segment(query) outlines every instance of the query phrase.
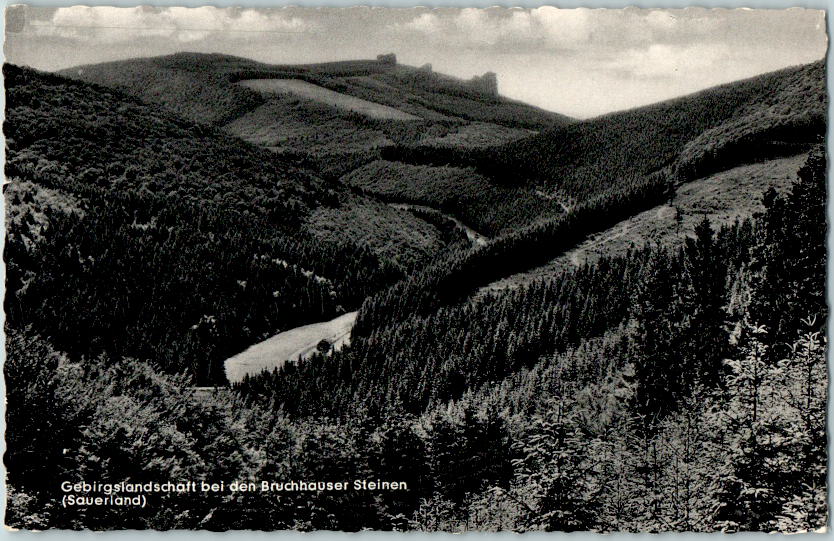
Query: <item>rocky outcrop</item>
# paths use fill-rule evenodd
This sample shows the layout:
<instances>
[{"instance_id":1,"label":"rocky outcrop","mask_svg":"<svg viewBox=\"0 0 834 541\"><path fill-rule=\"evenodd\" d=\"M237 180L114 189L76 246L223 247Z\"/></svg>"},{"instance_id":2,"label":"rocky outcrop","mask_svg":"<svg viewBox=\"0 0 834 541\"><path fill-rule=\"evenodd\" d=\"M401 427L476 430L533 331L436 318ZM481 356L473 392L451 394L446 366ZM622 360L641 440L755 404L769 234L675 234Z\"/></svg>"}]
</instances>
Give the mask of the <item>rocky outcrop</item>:
<instances>
[{"instance_id":1,"label":"rocky outcrop","mask_svg":"<svg viewBox=\"0 0 834 541\"><path fill-rule=\"evenodd\" d=\"M469 82L470 87L489 95L498 96L498 88L497 77L494 72L487 72L483 75L473 77Z\"/></svg>"}]
</instances>

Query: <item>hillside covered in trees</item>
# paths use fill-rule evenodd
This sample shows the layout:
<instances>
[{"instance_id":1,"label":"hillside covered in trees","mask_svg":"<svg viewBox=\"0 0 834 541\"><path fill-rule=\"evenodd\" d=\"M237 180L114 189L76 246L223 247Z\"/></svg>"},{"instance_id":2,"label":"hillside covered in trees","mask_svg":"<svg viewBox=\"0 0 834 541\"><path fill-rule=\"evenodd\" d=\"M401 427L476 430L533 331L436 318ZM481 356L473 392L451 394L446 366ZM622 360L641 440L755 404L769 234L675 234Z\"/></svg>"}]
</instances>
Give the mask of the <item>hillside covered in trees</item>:
<instances>
[{"instance_id":1,"label":"hillside covered in trees","mask_svg":"<svg viewBox=\"0 0 834 541\"><path fill-rule=\"evenodd\" d=\"M144 100L160 103L178 114L200 122L221 124L236 116L254 109L264 101L263 95L234 83L247 80L298 79L355 97L390 106L426 120L482 121L504 126L522 126L534 129L570 122L568 117L546 111L484 91L461 80L423 69L397 64L396 59L358 60L316 64L270 65L243 58L218 54L179 53L172 55L81 66L64 70L62 74L90 82L116 87L139 94Z\"/></svg>"},{"instance_id":2,"label":"hillside covered in trees","mask_svg":"<svg viewBox=\"0 0 834 541\"><path fill-rule=\"evenodd\" d=\"M64 70L65 75L118 88L199 122L207 123L295 161L327 179L338 180L394 203L416 203L447 212L471 227L490 236L516 231L555 218L579 205L623 191L641 191L650 183L655 196L662 197L667 188L735 166L805 152L825 131L826 100L823 62L787 69L716 87L666 102L577 122L468 87L465 82L426 70L382 61L356 61L306 65L272 66L236 57L184 53L176 55L92 65ZM365 109L342 109L324 97L316 98L315 88L393 110L405 116L386 118L368 114ZM258 90L242 83L289 82L308 85L314 94Z\"/></svg>"}]
</instances>

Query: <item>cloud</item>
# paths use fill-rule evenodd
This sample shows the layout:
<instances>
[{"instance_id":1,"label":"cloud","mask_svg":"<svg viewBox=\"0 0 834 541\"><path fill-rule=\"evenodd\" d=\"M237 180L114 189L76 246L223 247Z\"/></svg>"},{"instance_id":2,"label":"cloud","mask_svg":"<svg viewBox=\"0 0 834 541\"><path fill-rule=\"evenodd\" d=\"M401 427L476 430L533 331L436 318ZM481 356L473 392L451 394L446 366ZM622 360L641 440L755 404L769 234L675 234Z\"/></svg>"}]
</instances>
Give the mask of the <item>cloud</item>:
<instances>
[{"instance_id":1,"label":"cloud","mask_svg":"<svg viewBox=\"0 0 834 541\"><path fill-rule=\"evenodd\" d=\"M488 46L571 48L580 46L589 39L593 27L589 9L559 9L551 7L542 7L530 10L508 10L467 8L453 11L445 10L422 13L405 23L394 24L388 29L394 33L412 33L435 43L444 43L456 46L482 47Z\"/></svg>"},{"instance_id":2,"label":"cloud","mask_svg":"<svg viewBox=\"0 0 834 541\"><path fill-rule=\"evenodd\" d=\"M558 47L568 47L580 45L588 42L591 37L594 24L592 11L586 8L572 9L560 9L546 6L532 10L529 15L533 21L533 27L539 30L548 44Z\"/></svg>"},{"instance_id":3,"label":"cloud","mask_svg":"<svg viewBox=\"0 0 834 541\"><path fill-rule=\"evenodd\" d=\"M416 14L409 22L392 24L388 31L393 34L414 34L432 43L474 47L497 46L521 49L575 50L589 46L601 46L621 49L658 42L676 43L682 40L696 40L715 32L715 20L721 20L705 10L615 9L592 9L584 8L566 9L545 6L533 9L484 9L468 8L459 10L441 9Z\"/></svg>"},{"instance_id":4,"label":"cloud","mask_svg":"<svg viewBox=\"0 0 834 541\"><path fill-rule=\"evenodd\" d=\"M732 52L727 45L720 43L707 43L688 45L674 45L655 43L645 48L639 49L632 49L624 51L604 66L610 70L621 73L627 77L631 77L639 79L666 79L674 77L688 77L697 76L715 67L724 63L732 56Z\"/></svg>"},{"instance_id":5,"label":"cloud","mask_svg":"<svg viewBox=\"0 0 834 541\"><path fill-rule=\"evenodd\" d=\"M430 62L436 71L464 78L487 71L497 72L502 93L546 108L581 117L656 101L791 65L814 61L824 56L827 45L824 11L797 9L783 10L713 9L693 8L670 10L628 8L624 9L489 8L485 9L286 8L270 9L232 8L124 8L104 7L40 8L26 6L27 23L19 32L7 33L5 49L8 61L51 71L77 65L183 51L220 52L272 63L316 62L371 57L383 52L395 52L402 63L417 65ZM282 32L301 33L284 40Z\"/></svg>"},{"instance_id":6,"label":"cloud","mask_svg":"<svg viewBox=\"0 0 834 541\"><path fill-rule=\"evenodd\" d=\"M389 36L410 36L430 44L457 47L492 47L515 51L527 50L574 51L590 47L605 48L611 51L643 47L657 43L675 45L705 43L717 40L743 42L761 40L764 35L789 32L788 23L795 20L803 28L808 26L808 18L816 16L814 12L767 12L763 10L717 10L701 8L671 9L590 9L586 8L566 9L545 6L533 9L470 8L424 10L413 15L410 20L390 24L387 29Z\"/></svg>"},{"instance_id":7,"label":"cloud","mask_svg":"<svg viewBox=\"0 0 834 541\"><path fill-rule=\"evenodd\" d=\"M672 13L668 11L652 10L645 16L646 23L652 28L660 29L664 31L673 30L678 27L678 18Z\"/></svg>"},{"instance_id":8,"label":"cloud","mask_svg":"<svg viewBox=\"0 0 834 541\"><path fill-rule=\"evenodd\" d=\"M109 43L129 42L141 37L162 37L181 42L191 42L206 39L216 33L223 33L227 39L236 39L249 36L253 33L290 33L309 32L315 30L315 24L297 17L290 17L278 10L264 10L210 7L188 8L180 7L156 8L145 6L122 8L106 6L74 6L57 9L48 23L33 25L38 35L63 37L71 39Z\"/></svg>"}]
</instances>

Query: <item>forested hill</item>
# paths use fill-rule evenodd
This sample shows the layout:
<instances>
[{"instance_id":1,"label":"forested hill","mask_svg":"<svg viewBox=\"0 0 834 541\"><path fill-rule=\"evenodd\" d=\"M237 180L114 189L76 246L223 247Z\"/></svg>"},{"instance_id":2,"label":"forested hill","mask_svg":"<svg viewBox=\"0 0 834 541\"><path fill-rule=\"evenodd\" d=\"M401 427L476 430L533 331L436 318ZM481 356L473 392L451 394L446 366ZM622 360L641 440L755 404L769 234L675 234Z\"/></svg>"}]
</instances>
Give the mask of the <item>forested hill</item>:
<instances>
[{"instance_id":1,"label":"forested hill","mask_svg":"<svg viewBox=\"0 0 834 541\"><path fill-rule=\"evenodd\" d=\"M525 140L509 144L495 154L496 160L484 167L500 167L504 174L522 174L533 180L558 187L576 197L672 166L671 172L684 180L711 173L738 164L774 156L798 153L796 147L811 142L824 133L827 106L824 60L812 64L783 70L720 86L674 100L552 129Z\"/></svg>"},{"instance_id":2,"label":"forested hill","mask_svg":"<svg viewBox=\"0 0 834 541\"><path fill-rule=\"evenodd\" d=\"M558 220L563 211L578 208L600 198L614 197L652 185L657 198L678 184L746 164L801 154L824 135L827 103L824 64L819 62L724 85L669 101L588 120L553 127L528 136L484 146L451 145L451 138L397 142L381 149L382 159L359 168L344 176L343 181L390 200L440 206L477 229L493 235L511 233L540 222ZM511 194L514 204L504 203L506 193ZM497 203L483 204L488 198ZM646 209L634 207L632 213Z\"/></svg>"},{"instance_id":3,"label":"forested hill","mask_svg":"<svg viewBox=\"0 0 834 541\"><path fill-rule=\"evenodd\" d=\"M159 103L179 114L198 121L222 124L253 110L266 101L259 93L235 83L243 80L266 79L298 79L355 97L392 107L427 121L450 120L484 121L509 126L535 129L568 123L572 120L567 117L499 96L471 82L432 72L429 68L415 68L384 60L361 60L302 65L271 65L243 58L218 54L178 53L172 55L81 66L62 70L64 75L123 89L151 102Z\"/></svg>"},{"instance_id":4,"label":"forested hill","mask_svg":"<svg viewBox=\"0 0 834 541\"><path fill-rule=\"evenodd\" d=\"M111 89L7 64L4 71L8 110L4 130L8 143L7 174L35 173L52 187L72 190L117 189L123 192L137 191L205 202L212 199L226 206L270 215L276 225L296 223L308 211L334 196L319 179L279 157L222 135L215 130L174 116L160 108L148 105Z\"/></svg>"},{"instance_id":5,"label":"forested hill","mask_svg":"<svg viewBox=\"0 0 834 541\"><path fill-rule=\"evenodd\" d=\"M668 251L652 246L565 270L552 280L423 313L373 318L379 307L367 302L361 316L374 323L362 333L354 332L351 347L336 354L287 365L272 374L246 379L238 389L282 402L285 410L296 414L334 416L356 408L374 411L397 408L418 412L443 405L480 386L498 400L497 412L508 406L523 414L540 393L565 401L585 385L601 383L606 376L627 374L638 388L632 405L647 423L668 414L697 390L714 389L728 370L721 362L746 346L738 337L761 325L768 329L755 339L775 348L770 358L791 352L786 346L804 329L819 331L825 329L825 161L822 146L807 158L798 171L799 180L787 195L779 197L773 189L764 196L765 214L716 230L705 218L682 247ZM508 390L495 388L515 377ZM513 375L527 370L527 382ZM615 399L611 388L601 399ZM576 348L573 355L559 356Z\"/></svg>"},{"instance_id":6,"label":"forested hill","mask_svg":"<svg viewBox=\"0 0 834 541\"><path fill-rule=\"evenodd\" d=\"M298 370L250 381L241 389L252 396L267 395L263 405L222 391L201 400L184 378L159 374L148 364L105 357L81 364L69 362L44 340L11 328L6 341L8 525L15 528L340 530L509 531L755 531L806 532L827 527L826 389L825 292L825 158L821 151L799 168L799 182L787 197L767 196L764 217L715 232L704 222L683 249L671 254L649 251L585 267L573 276L483 305L401 323L365 347L295 366ZM159 493L148 506L63 506L54 480L76 478L81 471L92 479L163 480L183 478L184 472L197 479L394 479L406 482L409 490L385 491L292 490L266 495L241 490L228 493ZM341 422L319 417L290 416L272 408L275 397L297 413L332 411L348 417ZM587 340L602 323L622 318L633 322ZM432 403L421 415L402 413L403 404L419 405ZM545 354L580 338L583 342L563 353Z\"/></svg>"},{"instance_id":7,"label":"forested hill","mask_svg":"<svg viewBox=\"0 0 834 541\"><path fill-rule=\"evenodd\" d=\"M6 272L8 525L35 529L66 528L377 530L809 531L827 526L825 229L827 159L823 145L808 148L824 130L823 65L815 63L666 103L561 128L503 147L495 160L489 139L518 139L527 129L471 120L413 120L416 111L366 109L364 114L338 108L354 102L316 89L312 99L238 89L258 106L241 116L194 123L200 99L213 107L214 84L191 85L188 54L170 89L193 93L189 120L123 91L6 65ZM474 288L556 256L638 212L668 202L680 182L734 162L799 152L793 184L764 194L759 215L721 226L704 216L686 240L668 250L656 244L578 262L550 280L470 298ZM407 491L288 490L269 495L246 491L200 494L160 492L148 506L63 506L54 481L82 475L91 480L386 480L407 482ZM311 356L207 395L192 387L223 382L222 360L279 331L359 308L350 344L337 351L323 347ZM505 206L483 218L497 232L489 242L473 247L434 210L408 214L365 195L364 190L438 200L449 190L461 191L465 178L469 197L447 202L446 212ZM527 223L505 232L517 181L529 183L523 213ZM464 160L440 171L393 160ZM341 184L305 168L315 157L316 171L347 178ZM386 60L371 75L397 73ZM269 151L228 135L246 134ZM514 166L528 177L499 177ZM383 82L368 75L357 81L370 86ZM753 198L743 184L736 187L740 198ZM356 62L326 67L349 72ZM311 92L309 79L291 87ZM411 178L425 181L407 193ZM378 161L382 146L393 153Z\"/></svg>"},{"instance_id":8,"label":"forested hill","mask_svg":"<svg viewBox=\"0 0 834 541\"><path fill-rule=\"evenodd\" d=\"M356 308L365 296L403 275L403 270L442 250L448 235L432 225L323 181L279 156L110 89L5 64L6 108L6 200L8 212L6 313L10 326L34 328L71 355L107 354L153 360L168 372L187 372L201 382L224 381L219 362L259 340L290 327L329 318ZM333 223L359 223L334 235Z\"/></svg>"}]
</instances>

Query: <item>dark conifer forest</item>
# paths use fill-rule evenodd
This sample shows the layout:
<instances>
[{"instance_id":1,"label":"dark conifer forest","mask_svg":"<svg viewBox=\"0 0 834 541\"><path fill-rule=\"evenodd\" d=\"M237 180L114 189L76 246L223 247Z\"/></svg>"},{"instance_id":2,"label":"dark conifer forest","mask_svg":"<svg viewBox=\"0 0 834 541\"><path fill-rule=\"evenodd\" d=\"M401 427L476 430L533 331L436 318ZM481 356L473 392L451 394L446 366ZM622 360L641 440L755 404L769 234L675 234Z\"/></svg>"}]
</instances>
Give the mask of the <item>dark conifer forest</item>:
<instances>
[{"instance_id":1,"label":"dark conifer forest","mask_svg":"<svg viewBox=\"0 0 834 541\"><path fill-rule=\"evenodd\" d=\"M465 84L367 61L281 68L219 55L174 57L102 65L85 73L86 82L6 64L6 242L6 525L27 529L385 530L390 531L807 531L827 526L826 184L824 63L792 68L661 104L580 122L486 94ZM567 256L582 242L602 242L640 213L669 210L681 185L742 165L786 156L801 158L780 189L769 188L753 213L726 220L706 208L691 232L678 223L678 243L635 238L628 252L575 261L553 275L503 288L496 282ZM359 151L328 143L316 149L277 147L244 136L268 106L287 111L288 102L241 89L239 80L283 78L287 75L421 117L418 121L373 120L316 105L317 122L388 142ZM395 481L407 490L304 490L273 492L153 493L145 506L64 506L59 482ZM311 351L230 383L223 362L276 334L357 311L347 343L318 342ZM209 109L178 94L197 83L217 99ZM167 91L166 98L125 88L136 79ZM365 78L396 88L382 100Z\"/></svg>"}]
</instances>

